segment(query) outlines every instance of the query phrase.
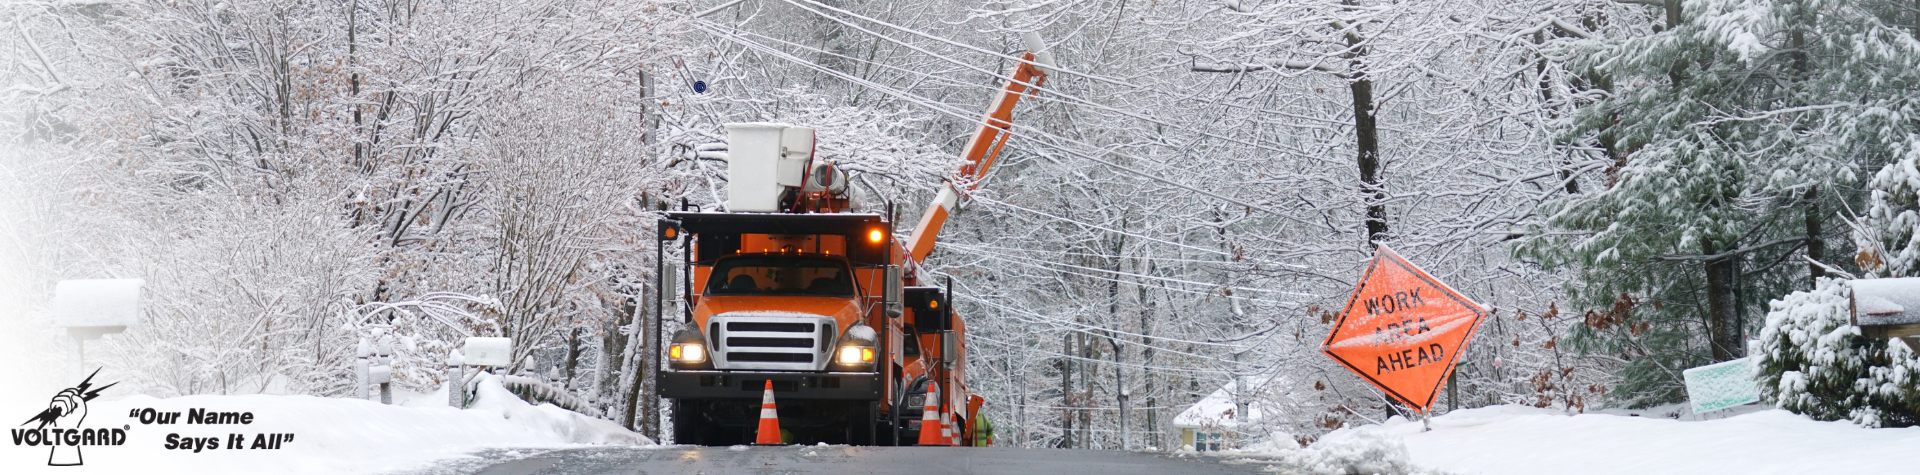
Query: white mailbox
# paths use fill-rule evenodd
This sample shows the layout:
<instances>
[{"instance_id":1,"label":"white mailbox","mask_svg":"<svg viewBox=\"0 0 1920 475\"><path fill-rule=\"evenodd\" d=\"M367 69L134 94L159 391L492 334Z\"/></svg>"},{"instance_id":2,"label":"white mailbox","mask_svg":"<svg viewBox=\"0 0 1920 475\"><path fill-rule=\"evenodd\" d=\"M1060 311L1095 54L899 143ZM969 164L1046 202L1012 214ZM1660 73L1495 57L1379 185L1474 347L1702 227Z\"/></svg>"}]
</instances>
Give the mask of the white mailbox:
<instances>
[{"instance_id":1,"label":"white mailbox","mask_svg":"<svg viewBox=\"0 0 1920 475\"><path fill-rule=\"evenodd\" d=\"M129 327L138 326L141 304L141 296L144 279L87 279L83 280L63 280L56 285L55 317L56 325L67 328L74 337L83 340L97 338L104 334L121 332Z\"/></svg>"},{"instance_id":2,"label":"white mailbox","mask_svg":"<svg viewBox=\"0 0 1920 475\"><path fill-rule=\"evenodd\" d=\"M465 340L463 351L464 361L466 365L502 367L510 365L512 361L511 351L512 339L503 337L470 337Z\"/></svg>"}]
</instances>

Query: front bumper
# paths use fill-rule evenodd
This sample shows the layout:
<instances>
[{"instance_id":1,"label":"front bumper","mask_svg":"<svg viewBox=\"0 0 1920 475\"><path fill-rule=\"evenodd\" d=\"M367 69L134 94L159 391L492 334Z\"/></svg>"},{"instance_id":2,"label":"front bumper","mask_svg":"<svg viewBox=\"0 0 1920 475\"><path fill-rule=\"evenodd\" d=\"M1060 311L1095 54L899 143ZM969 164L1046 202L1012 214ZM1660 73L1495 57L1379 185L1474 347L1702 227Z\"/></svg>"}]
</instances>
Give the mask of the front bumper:
<instances>
[{"instance_id":1,"label":"front bumper","mask_svg":"<svg viewBox=\"0 0 1920 475\"><path fill-rule=\"evenodd\" d=\"M883 393L882 377L877 373L847 372L766 372L699 370L669 370L659 373L658 385L661 397L676 399L761 399L767 381L772 381L777 399L826 400L880 400Z\"/></svg>"}]
</instances>

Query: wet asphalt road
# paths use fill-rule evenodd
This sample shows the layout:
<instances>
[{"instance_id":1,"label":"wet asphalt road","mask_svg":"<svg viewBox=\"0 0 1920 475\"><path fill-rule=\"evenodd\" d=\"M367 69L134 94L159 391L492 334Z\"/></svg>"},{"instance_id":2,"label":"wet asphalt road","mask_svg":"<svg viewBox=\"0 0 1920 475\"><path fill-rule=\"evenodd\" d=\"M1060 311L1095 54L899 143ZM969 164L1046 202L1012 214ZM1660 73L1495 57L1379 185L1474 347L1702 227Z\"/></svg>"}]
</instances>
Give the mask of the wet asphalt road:
<instances>
[{"instance_id":1,"label":"wet asphalt road","mask_svg":"<svg viewBox=\"0 0 1920 475\"><path fill-rule=\"evenodd\" d=\"M613 447L555 450L491 450L475 454L480 458L458 460L421 474L472 473L493 475L606 474L756 474L830 474L837 475L884 474L938 475L950 474L1135 475L1193 474L1198 475L1288 472L1273 461L1250 458L1112 451L998 448L851 447L847 446L705 447L671 446L654 448Z\"/></svg>"}]
</instances>

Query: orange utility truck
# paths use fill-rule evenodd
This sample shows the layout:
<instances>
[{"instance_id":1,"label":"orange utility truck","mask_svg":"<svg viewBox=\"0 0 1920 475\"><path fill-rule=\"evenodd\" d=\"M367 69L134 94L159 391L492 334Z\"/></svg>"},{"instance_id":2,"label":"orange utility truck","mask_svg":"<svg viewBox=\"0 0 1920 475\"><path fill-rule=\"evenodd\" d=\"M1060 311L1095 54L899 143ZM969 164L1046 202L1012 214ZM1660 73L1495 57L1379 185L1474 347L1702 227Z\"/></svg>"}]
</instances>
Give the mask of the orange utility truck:
<instances>
[{"instance_id":1,"label":"orange utility truck","mask_svg":"<svg viewBox=\"0 0 1920 475\"><path fill-rule=\"evenodd\" d=\"M784 442L868 445L915 445L929 396L959 432L960 446L975 445L975 424L983 399L970 393L965 376L967 350L964 319L952 311L950 286L935 286L918 266L932 251L937 235L960 198L978 186L1007 140L1015 103L1047 78L1041 67L1051 64L1034 35L1027 36L1028 51L986 113L980 128L964 149L966 164L943 186L910 235L896 235L892 212L855 212L849 199L846 174L827 161L814 159L814 130L777 123L729 124L729 199L725 212L675 211L659 222L661 246L681 245L684 259L668 279L680 280L679 292L687 328L672 336L665 367L657 372L659 396L670 400L673 437L677 444L739 445L754 441L764 386L771 381Z\"/></svg>"}]
</instances>

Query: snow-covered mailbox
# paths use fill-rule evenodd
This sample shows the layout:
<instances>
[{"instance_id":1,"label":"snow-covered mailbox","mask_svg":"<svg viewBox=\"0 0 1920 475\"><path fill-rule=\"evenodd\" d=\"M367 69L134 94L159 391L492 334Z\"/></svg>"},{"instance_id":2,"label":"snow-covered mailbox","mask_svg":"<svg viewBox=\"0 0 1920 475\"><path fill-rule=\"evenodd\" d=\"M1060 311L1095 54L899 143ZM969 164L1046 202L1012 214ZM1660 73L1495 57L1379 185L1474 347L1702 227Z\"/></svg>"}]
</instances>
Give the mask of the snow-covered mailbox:
<instances>
[{"instance_id":1,"label":"snow-covered mailbox","mask_svg":"<svg viewBox=\"0 0 1920 475\"><path fill-rule=\"evenodd\" d=\"M144 279L87 279L59 281L56 286L56 325L65 328L76 341L77 361L84 367L84 342L111 333L119 333L138 325Z\"/></svg>"},{"instance_id":2,"label":"snow-covered mailbox","mask_svg":"<svg viewBox=\"0 0 1920 475\"><path fill-rule=\"evenodd\" d=\"M471 380L465 369L466 365L499 367L511 365L512 360L511 351L513 339L502 337L469 337L464 342L463 350L451 350L448 361L448 398L450 407L464 408L467 402L466 393Z\"/></svg>"},{"instance_id":3,"label":"snow-covered mailbox","mask_svg":"<svg viewBox=\"0 0 1920 475\"><path fill-rule=\"evenodd\" d=\"M1253 429L1262 419L1265 412L1262 407L1274 404L1271 399L1260 395L1258 390L1267 386L1268 378L1247 378L1246 383L1256 391L1237 394L1236 383L1230 382L1193 404L1175 417L1173 424L1180 432L1182 446L1192 446L1197 451L1215 451L1238 448L1250 440L1244 440L1247 430Z\"/></svg>"},{"instance_id":4,"label":"snow-covered mailbox","mask_svg":"<svg viewBox=\"0 0 1920 475\"><path fill-rule=\"evenodd\" d=\"M1860 328L1864 337L1882 341L1893 338L1898 338L1914 350L1920 350L1920 277L1905 278L1859 279L1849 282L1852 289L1852 322Z\"/></svg>"},{"instance_id":5,"label":"snow-covered mailbox","mask_svg":"<svg viewBox=\"0 0 1920 475\"><path fill-rule=\"evenodd\" d=\"M512 339L503 337L470 337L465 340L464 353L467 365L482 366L509 366L512 361L511 349Z\"/></svg>"}]
</instances>

